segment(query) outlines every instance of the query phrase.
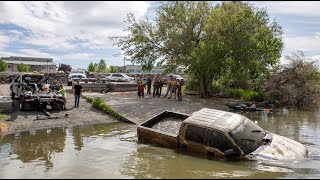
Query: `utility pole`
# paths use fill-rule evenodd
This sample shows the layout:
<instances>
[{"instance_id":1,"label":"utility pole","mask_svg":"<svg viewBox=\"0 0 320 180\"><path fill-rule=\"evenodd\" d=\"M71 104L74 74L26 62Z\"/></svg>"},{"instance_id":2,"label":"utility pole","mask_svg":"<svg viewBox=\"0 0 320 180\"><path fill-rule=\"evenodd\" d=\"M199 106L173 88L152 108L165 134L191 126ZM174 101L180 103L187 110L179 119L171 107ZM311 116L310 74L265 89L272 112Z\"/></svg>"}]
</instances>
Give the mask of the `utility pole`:
<instances>
[{"instance_id":1,"label":"utility pole","mask_svg":"<svg viewBox=\"0 0 320 180\"><path fill-rule=\"evenodd\" d=\"M124 59L124 72L122 73L126 73L125 58L124 57L123 61Z\"/></svg>"}]
</instances>

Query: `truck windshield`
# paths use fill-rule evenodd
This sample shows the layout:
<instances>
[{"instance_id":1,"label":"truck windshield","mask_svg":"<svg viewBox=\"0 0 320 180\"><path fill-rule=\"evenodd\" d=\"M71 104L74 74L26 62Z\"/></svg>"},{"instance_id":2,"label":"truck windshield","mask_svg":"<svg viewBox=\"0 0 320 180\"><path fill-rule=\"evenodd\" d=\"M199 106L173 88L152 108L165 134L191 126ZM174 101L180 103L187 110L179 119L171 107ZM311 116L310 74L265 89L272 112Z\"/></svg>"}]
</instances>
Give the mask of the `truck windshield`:
<instances>
[{"instance_id":1,"label":"truck windshield","mask_svg":"<svg viewBox=\"0 0 320 180\"><path fill-rule=\"evenodd\" d=\"M266 135L266 134L265 130L264 130L256 124L250 120L248 119L246 119L243 124L242 124L228 134L232 137L242 150L245 153L243 154L248 154L254 151L259 147L260 147L263 139Z\"/></svg>"}]
</instances>

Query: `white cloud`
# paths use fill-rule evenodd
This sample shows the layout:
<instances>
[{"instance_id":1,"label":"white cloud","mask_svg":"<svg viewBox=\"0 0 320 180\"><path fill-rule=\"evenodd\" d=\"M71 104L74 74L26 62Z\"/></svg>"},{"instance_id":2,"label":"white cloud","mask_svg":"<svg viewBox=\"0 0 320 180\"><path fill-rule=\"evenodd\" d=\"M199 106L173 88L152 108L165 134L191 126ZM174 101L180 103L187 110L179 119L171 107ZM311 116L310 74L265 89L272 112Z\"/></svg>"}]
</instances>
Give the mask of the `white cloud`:
<instances>
[{"instance_id":1,"label":"white cloud","mask_svg":"<svg viewBox=\"0 0 320 180\"><path fill-rule=\"evenodd\" d=\"M45 58L54 58L56 57L52 55L47 53L42 52L36 49L21 49L18 51L25 55L26 56L36 57Z\"/></svg>"},{"instance_id":2,"label":"white cloud","mask_svg":"<svg viewBox=\"0 0 320 180\"><path fill-rule=\"evenodd\" d=\"M319 66L320 64L320 55L316 55L312 56L305 54L306 59L305 60L310 62L313 61L317 63ZM285 56L292 56L292 54L287 54L283 56L280 58L280 63L284 65L285 64L289 64L290 62L290 60L286 59ZM292 53L294 53L293 51Z\"/></svg>"},{"instance_id":3,"label":"white cloud","mask_svg":"<svg viewBox=\"0 0 320 180\"><path fill-rule=\"evenodd\" d=\"M318 33L316 33L312 36L292 36L290 37L286 36L285 35L283 40L285 45L285 50L292 51L301 50L305 52L305 53L312 52L317 52L319 51L320 43L320 34Z\"/></svg>"},{"instance_id":4,"label":"white cloud","mask_svg":"<svg viewBox=\"0 0 320 180\"><path fill-rule=\"evenodd\" d=\"M40 34L35 34L28 37L26 37L21 41L25 43L34 45L47 47L49 49L57 49L61 51L65 51L75 49L76 47L75 45L70 43L67 38L60 36L61 37L54 35L56 34L42 33L38 33Z\"/></svg>"},{"instance_id":5,"label":"white cloud","mask_svg":"<svg viewBox=\"0 0 320 180\"><path fill-rule=\"evenodd\" d=\"M96 58L94 54L82 53L74 53L72 54L67 54L60 57L58 61L65 59L72 60L89 60L93 61Z\"/></svg>"},{"instance_id":6,"label":"white cloud","mask_svg":"<svg viewBox=\"0 0 320 180\"><path fill-rule=\"evenodd\" d=\"M30 37L23 39L23 42L34 45L44 46L51 49L62 50L68 50L77 48L74 44L70 43L70 40L87 36L80 45L87 48L98 49L113 46L108 37L123 34L122 30L125 26L124 21L127 13L132 12L139 18L145 15L150 4L150 2L137 1L118 2L114 1L113 2L105 1L100 2L96 1L92 2L86 1L85 2L79 1L75 2L71 1L61 2L63 1L55 2L33 1L25 2L9 1L0 2L0 8L1 14L0 19L0 23L11 23L31 31L34 34Z\"/></svg>"},{"instance_id":7,"label":"white cloud","mask_svg":"<svg viewBox=\"0 0 320 180\"><path fill-rule=\"evenodd\" d=\"M27 56L25 54L17 53L16 52L4 51L0 49L0 53L1 57L5 57L16 56Z\"/></svg>"},{"instance_id":8,"label":"white cloud","mask_svg":"<svg viewBox=\"0 0 320 180\"><path fill-rule=\"evenodd\" d=\"M0 50L0 55L1 55L0 57L6 57L15 56L30 57L34 57L51 58L56 59L56 56L55 56L51 54L45 53L39 50L35 49L21 49L16 52L9 51L5 50L4 52L4 50Z\"/></svg>"},{"instance_id":9,"label":"white cloud","mask_svg":"<svg viewBox=\"0 0 320 180\"><path fill-rule=\"evenodd\" d=\"M10 41L9 37L5 35L1 34L0 35L0 49L1 49L7 46Z\"/></svg>"},{"instance_id":10,"label":"white cloud","mask_svg":"<svg viewBox=\"0 0 320 180\"><path fill-rule=\"evenodd\" d=\"M271 13L280 14L294 15L298 15L308 17L316 17L320 16L320 10L319 12L320 6L320 2L318 1L257 1L259 2L254 2L255 5L259 7L266 7L267 11Z\"/></svg>"}]
</instances>

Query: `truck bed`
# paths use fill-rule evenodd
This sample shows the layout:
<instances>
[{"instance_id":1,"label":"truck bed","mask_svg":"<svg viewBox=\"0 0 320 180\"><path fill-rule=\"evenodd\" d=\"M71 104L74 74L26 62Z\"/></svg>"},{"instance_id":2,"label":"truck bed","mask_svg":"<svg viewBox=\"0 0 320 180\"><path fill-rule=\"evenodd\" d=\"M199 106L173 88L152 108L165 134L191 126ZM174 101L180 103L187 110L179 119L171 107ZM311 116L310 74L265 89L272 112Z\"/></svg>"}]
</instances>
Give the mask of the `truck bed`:
<instances>
[{"instance_id":1,"label":"truck bed","mask_svg":"<svg viewBox=\"0 0 320 180\"><path fill-rule=\"evenodd\" d=\"M177 136L179 132L180 127L182 123L182 120L180 119L176 119L173 117L169 117L162 119L151 127L153 129L154 129L171 134Z\"/></svg>"},{"instance_id":2,"label":"truck bed","mask_svg":"<svg viewBox=\"0 0 320 180\"><path fill-rule=\"evenodd\" d=\"M139 142L154 144L156 144L162 146L174 148L178 148L178 135L180 128L181 125L183 121L184 120L189 117L189 115L180 113L177 113L169 111L165 111L148 120L139 126L138 125L137 132Z\"/></svg>"}]
</instances>

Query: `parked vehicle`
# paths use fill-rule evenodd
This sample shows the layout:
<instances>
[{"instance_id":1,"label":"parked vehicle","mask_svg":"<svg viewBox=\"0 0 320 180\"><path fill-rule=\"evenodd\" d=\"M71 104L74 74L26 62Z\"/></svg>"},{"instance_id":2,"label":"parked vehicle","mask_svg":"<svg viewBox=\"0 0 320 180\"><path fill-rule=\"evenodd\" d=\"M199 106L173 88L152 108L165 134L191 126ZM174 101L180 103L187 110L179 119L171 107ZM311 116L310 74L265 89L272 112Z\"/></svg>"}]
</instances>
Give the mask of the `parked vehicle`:
<instances>
[{"instance_id":1,"label":"parked vehicle","mask_svg":"<svg viewBox=\"0 0 320 180\"><path fill-rule=\"evenodd\" d=\"M72 81L80 80L88 78L87 77L85 71L86 70L78 69L74 69L76 70L71 70L70 75L69 73L67 82L68 86L71 86L72 85Z\"/></svg>"},{"instance_id":2,"label":"parked vehicle","mask_svg":"<svg viewBox=\"0 0 320 180\"><path fill-rule=\"evenodd\" d=\"M178 75L171 74L167 75L164 77L162 79L163 84L167 85L170 79L170 77L176 78L176 79L181 81L183 85L184 84L185 84L186 81L185 78L184 78L179 75Z\"/></svg>"},{"instance_id":3,"label":"parked vehicle","mask_svg":"<svg viewBox=\"0 0 320 180\"><path fill-rule=\"evenodd\" d=\"M47 105L51 105L52 109L62 110L64 107L64 99L61 94L54 90L49 90L50 84L52 83L51 79L43 74L24 73L26 74L21 74L10 84L11 96L13 98L18 97L20 98L19 105L20 110L32 110L36 108L46 109Z\"/></svg>"},{"instance_id":4,"label":"parked vehicle","mask_svg":"<svg viewBox=\"0 0 320 180\"><path fill-rule=\"evenodd\" d=\"M47 78L44 74L36 73L22 73L14 79L11 83L10 88L10 94L12 98L19 97L20 97L23 92L27 87L33 84L36 84L38 88L39 87L42 87L46 82L46 84L50 84L52 83L50 78Z\"/></svg>"},{"instance_id":5,"label":"parked vehicle","mask_svg":"<svg viewBox=\"0 0 320 180\"><path fill-rule=\"evenodd\" d=\"M65 101L62 95L61 94L54 91L49 92L39 91L36 89L37 90L33 92L32 90L27 90L21 95L19 103L19 109L22 111L26 110L43 109L47 109L47 105L50 105L53 110L63 110L64 108L64 101Z\"/></svg>"},{"instance_id":6,"label":"parked vehicle","mask_svg":"<svg viewBox=\"0 0 320 180\"><path fill-rule=\"evenodd\" d=\"M134 80L134 78L127 75L123 73L108 73L106 77L105 77L108 81L123 82L129 82Z\"/></svg>"},{"instance_id":7,"label":"parked vehicle","mask_svg":"<svg viewBox=\"0 0 320 180\"><path fill-rule=\"evenodd\" d=\"M138 142L154 144L166 147L203 154L207 158L219 157L224 158L232 158L246 160L287 160L300 159L306 157L308 153L308 149L298 142L276 134L266 131L249 119L242 115L234 113L206 108L204 108L189 115L175 112L165 111L141 124L137 129Z\"/></svg>"}]
</instances>

